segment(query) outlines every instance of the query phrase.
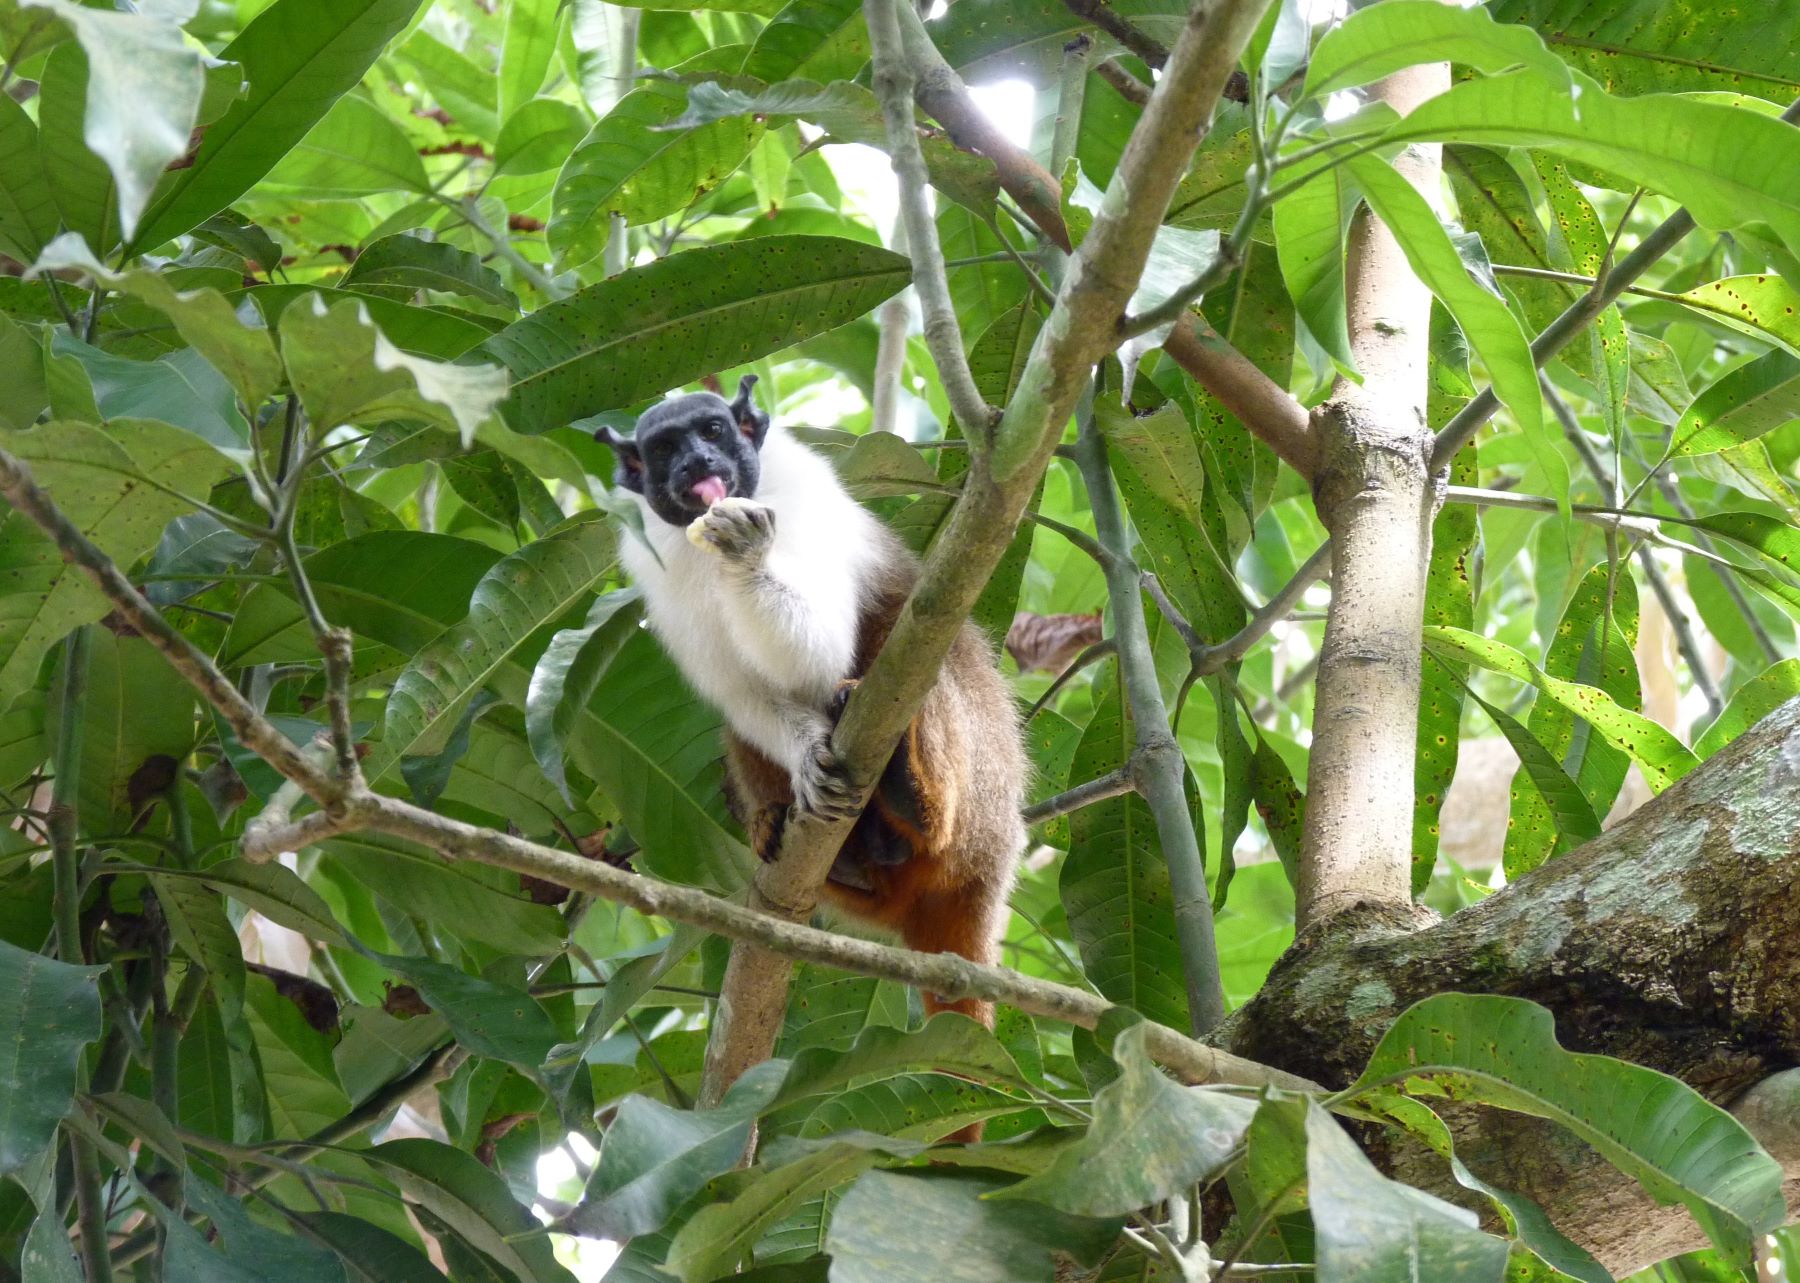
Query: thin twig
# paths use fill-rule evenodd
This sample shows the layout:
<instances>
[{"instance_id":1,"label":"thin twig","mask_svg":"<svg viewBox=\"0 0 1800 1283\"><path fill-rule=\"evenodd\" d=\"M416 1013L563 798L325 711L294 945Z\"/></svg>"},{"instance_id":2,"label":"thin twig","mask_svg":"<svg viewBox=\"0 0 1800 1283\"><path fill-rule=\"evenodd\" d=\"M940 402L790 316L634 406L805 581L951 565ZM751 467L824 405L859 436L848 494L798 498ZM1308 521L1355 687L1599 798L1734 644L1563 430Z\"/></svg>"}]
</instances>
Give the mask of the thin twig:
<instances>
[{"instance_id":1,"label":"thin twig","mask_svg":"<svg viewBox=\"0 0 1800 1283\"><path fill-rule=\"evenodd\" d=\"M1102 60L1095 68L1096 73L1125 99L1141 107L1148 103L1152 88L1131 72L1117 57Z\"/></svg>"},{"instance_id":2,"label":"thin twig","mask_svg":"<svg viewBox=\"0 0 1800 1283\"><path fill-rule=\"evenodd\" d=\"M1022 814L1027 825L1034 827L1099 802L1135 791L1137 787L1132 767L1128 764L1096 778L1083 783L1026 808Z\"/></svg>"},{"instance_id":3,"label":"thin twig","mask_svg":"<svg viewBox=\"0 0 1800 1283\"><path fill-rule=\"evenodd\" d=\"M1093 663L1105 657L1116 653L1116 643L1109 637L1087 647L1060 673L1027 712L1026 717L1027 722L1036 717L1066 685L1078 673Z\"/></svg>"},{"instance_id":4,"label":"thin twig","mask_svg":"<svg viewBox=\"0 0 1800 1283\"><path fill-rule=\"evenodd\" d=\"M952 411L973 443L984 443L999 415L983 398L970 371L945 272L943 255L927 200L929 179L914 120L914 76L906 55L896 7L903 0L863 0L873 62L873 86L881 102L892 165L897 178L901 220L906 229L907 250L913 262L913 285L920 301L924 335Z\"/></svg>"},{"instance_id":5,"label":"thin twig","mask_svg":"<svg viewBox=\"0 0 1800 1283\"><path fill-rule=\"evenodd\" d=\"M1209 676L1238 661L1277 624L1290 616L1312 584L1329 573L1332 544L1327 539L1288 581L1248 622L1237 634L1216 645L1207 647L1195 657L1194 672L1195 676Z\"/></svg>"},{"instance_id":6,"label":"thin twig","mask_svg":"<svg viewBox=\"0 0 1800 1283\"><path fill-rule=\"evenodd\" d=\"M1113 10L1106 0L1065 0L1066 7L1073 13L1103 31L1152 68L1159 70L1165 67L1169 56L1167 47L1137 28Z\"/></svg>"}]
</instances>

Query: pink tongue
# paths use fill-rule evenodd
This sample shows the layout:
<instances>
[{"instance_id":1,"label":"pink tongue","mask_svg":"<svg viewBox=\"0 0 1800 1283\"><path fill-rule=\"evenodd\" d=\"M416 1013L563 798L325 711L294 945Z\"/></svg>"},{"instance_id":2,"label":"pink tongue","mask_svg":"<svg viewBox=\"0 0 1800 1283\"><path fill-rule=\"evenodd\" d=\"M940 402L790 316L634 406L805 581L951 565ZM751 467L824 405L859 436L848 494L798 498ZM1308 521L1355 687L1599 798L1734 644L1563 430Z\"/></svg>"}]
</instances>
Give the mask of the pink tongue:
<instances>
[{"instance_id":1,"label":"pink tongue","mask_svg":"<svg viewBox=\"0 0 1800 1283\"><path fill-rule=\"evenodd\" d=\"M691 493L709 507L726 497L727 491L725 483L720 477L708 476L691 486Z\"/></svg>"}]
</instances>

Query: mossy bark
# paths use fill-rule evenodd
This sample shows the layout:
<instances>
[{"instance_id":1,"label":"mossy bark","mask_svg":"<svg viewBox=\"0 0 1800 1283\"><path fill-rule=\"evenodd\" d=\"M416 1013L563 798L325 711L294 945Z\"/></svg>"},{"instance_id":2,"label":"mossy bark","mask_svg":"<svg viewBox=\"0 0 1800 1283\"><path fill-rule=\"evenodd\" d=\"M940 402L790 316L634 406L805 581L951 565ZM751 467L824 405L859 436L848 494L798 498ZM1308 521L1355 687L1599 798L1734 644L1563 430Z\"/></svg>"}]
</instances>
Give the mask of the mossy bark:
<instances>
[{"instance_id":1,"label":"mossy bark","mask_svg":"<svg viewBox=\"0 0 1800 1283\"><path fill-rule=\"evenodd\" d=\"M1798 698L1779 709L1672 788L1602 836L1433 927L1413 931L1400 913L1351 910L1302 935L1255 999L1222 1026L1216 1039L1234 1052L1336 1086L1352 1081L1394 1015L1425 996L1446 991L1497 993L1532 999L1555 1013L1559 1040L1569 1049L1617 1056L1682 1078L1715 1102L1729 1105L1753 1086L1800 1063L1800 703ZM1701 1244L1684 1211L1655 1208L1632 1183L1550 1124L1517 1115L1470 1109L1449 1114L1461 1156L1479 1176L1538 1200L1562 1228L1620 1271ZM1454 1189L1441 1163L1400 1146L1378 1154L1402 1178L1448 1193ZM1800 1193L1800 1156L1776 1148L1790 1170L1790 1207Z\"/></svg>"}]
</instances>

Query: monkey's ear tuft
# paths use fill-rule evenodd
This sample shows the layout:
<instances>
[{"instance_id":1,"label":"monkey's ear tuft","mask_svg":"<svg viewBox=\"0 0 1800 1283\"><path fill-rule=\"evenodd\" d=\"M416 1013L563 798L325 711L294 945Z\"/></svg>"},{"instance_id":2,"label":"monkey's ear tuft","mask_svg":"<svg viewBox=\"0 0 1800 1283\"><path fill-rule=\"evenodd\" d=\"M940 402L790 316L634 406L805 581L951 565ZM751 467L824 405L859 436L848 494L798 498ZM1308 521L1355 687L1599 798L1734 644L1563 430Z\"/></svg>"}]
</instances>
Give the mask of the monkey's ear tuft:
<instances>
[{"instance_id":1,"label":"monkey's ear tuft","mask_svg":"<svg viewBox=\"0 0 1800 1283\"><path fill-rule=\"evenodd\" d=\"M741 378L737 396L730 406L740 431L753 446L759 449L763 443L770 423L769 416L758 409L752 395L752 390L758 381L758 375L748 373Z\"/></svg>"},{"instance_id":2,"label":"monkey's ear tuft","mask_svg":"<svg viewBox=\"0 0 1800 1283\"><path fill-rule=\"evenodd\" d=\"M608 426L603 425L594 430L594 439L612 449L618 466L615 475L614 482L642 494L644 465L641 452L634 440L621 436Z\"/></svg>"}]
</instances>

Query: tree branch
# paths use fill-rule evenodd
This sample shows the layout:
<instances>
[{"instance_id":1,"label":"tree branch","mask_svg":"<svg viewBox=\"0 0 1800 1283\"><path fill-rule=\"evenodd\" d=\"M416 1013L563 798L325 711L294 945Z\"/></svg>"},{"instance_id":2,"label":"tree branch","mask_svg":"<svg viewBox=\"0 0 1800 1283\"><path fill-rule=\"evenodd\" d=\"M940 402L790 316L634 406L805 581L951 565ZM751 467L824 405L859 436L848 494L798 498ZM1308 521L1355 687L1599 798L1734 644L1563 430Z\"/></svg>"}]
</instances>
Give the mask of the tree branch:
<instances>
[{"instance_id":1,"label":"tree branch","mask_svg":"<svg viewBox=\"0 0 1800 1283\"><path fill-rule=\"evenodd\" d=\"M1091 392L1082 407L1076 453L1100 541L1109 553L1105 568L1120 675L1135 739L1129 764L1130 780L1150 808L1170 878L1177 939L1181 954L1191 1029L1202 1034L1218 1023L1225 1011L1205 859L1188 806L1185 757L1171 733L1144 614L1140 572L1130 557L1127 533L1104 442L1095 426Z\"/></svg>"},{"instance_id":2,"label":"tree branch","mask_svg":"<svg viewBox=\"0 0 1800 1283\"><path fill-rule=\"evenodd\" d=\"M1136 791L1137 785L1132 767L1128 764L1029 807L1022 814L1027 825L1034 827L1102 801Z\"/></svg>"},{"instance_id":3,"label":"tree branch","mask_svg":"<svg viewBox=\"0 0 1800 1283\"><path fill-rule=\"evenodd\" d=\"M1333 552L1328 540L1321 544L1285 585L1258 610L1237 634L1216 645L1205 647L1194 655L1194 676L1209 676L1242 659L1276 624L1288 618L1298 606L1305 593L1313 584L1331 573Z\"/></svg>"},{"instance_id":4,"label":"tree branch","mask_svg":"<svg viewBox=\"0 0 1800 1283\"><path fill-rule=\"evenodd\" d=\"M1106 0L1065 0L1066 7L1074 14L1103 31L1153 69L1162 69L1167 63L1169 52L1162 44L1140 30L1114 11Z\"/></svg>"},{"instance_id":5,"label":"tree branch","mask_svg":"<svg viewBox=\"0 0 1800 1283\"><path fill-rule=\"evenodd\" d=\"M906 245L913 264L913 284L921 304L924 336L953 412L975 449L982 448L999 413L987 404L975 385L954 311L934 219L928 206L929 178L914 123L912 70L904 51L896 9L910 6L909 0L863 0L872 53L873 87L881 102L892 167L898 181L898 198Z\"/></svg>"},{"instance_id":6,"label":"tree branch","mask_svg":"<svg viewBox=\"0 0 1800 1283\"><path fill-rule=\"evenodd\" d=\"M1191 10L1166 72L1121 157L1104 207L1071 264L1057 306L1041 332L995 434L992 451L974 457L962 491L879 655L851 697L833 736L833 749L861 790L871 788L929 690L945 655L1009 543L1093 366L1116 342L1113 329L1135 288L1170 197L1209 121L1222 88L1269 0L1229 0ZM756 944L733 948L710 1038L701 1100L714 1103L746 1068L768 1057L783 1020L791 971L789 959ZM786 826L780 858L758 869L750 904L794 921L808 915L851 824L798 817ZM914 66L922 102L959 94L961 83L937 55L910 5L898 5L909 58ZM948 997L956 993L933 980L926 987ZM1038 192L1055 208L1060 191Z\"/></svg>"},{"instance_id":7,"label":"tree branch","mask_svg":"<svg viewBox=\"0 0 1800 1283\"><path fill-rule=\"evenodd\" d=\"M328 811L336 807L344 791L340 782L311 761L245 699L211 660L170 624L138 593L106 556L61 512L36 482L25 462L0 448L0 493L56 543L63 559L87 573L138 634L155 646L222 716L242 743L260 756L285 777L296 782Z\"/></svg>"},{"instance_id":8,"label":"tree branch","mask_svg":"<svg viewBox=\"0 0 1800 1283\"><path fill-rule=\"evenodd\" d=\"M1420 636L1436 496L1428 464L1432 443L1425 414L1431 293L1415 276L1393 232L1365 208L1351 225L1346 283L1351 347L1363 383L1340 379L1317 422L1320 462L1314 477L1315 507L1332 538L1334 575L1330 610L1320 655L1295 912L1301 928L1363 903L1410 911L1416 723L1420 683ZM1370 95L1401 113L1449 87L1448 64L1411 66L1376 83ZM1430 200L1441 178L1441 147L1420 144L1395 157L1394 169Z\"/></svg>"}]
</instances>

